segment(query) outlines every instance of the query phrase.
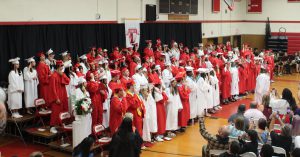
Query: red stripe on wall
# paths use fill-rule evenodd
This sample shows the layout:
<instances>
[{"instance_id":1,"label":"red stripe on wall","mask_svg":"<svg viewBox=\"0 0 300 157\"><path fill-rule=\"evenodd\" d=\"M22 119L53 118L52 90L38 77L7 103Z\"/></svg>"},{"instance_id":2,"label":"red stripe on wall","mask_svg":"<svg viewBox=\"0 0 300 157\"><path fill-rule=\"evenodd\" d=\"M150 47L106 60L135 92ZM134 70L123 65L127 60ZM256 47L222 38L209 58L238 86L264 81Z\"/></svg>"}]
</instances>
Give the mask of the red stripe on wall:
<instances>
[{"instance_id":1,"label":"red stripe on wall","mask_svg":"<svg viewBox=\"0 0 300 157\"><path fill-rule=\"evenodd\" d=\"M38 25L65 24L114 24L119 23L116 21L31 21L29 22L25 21L15 22L17 21L13 21L11 22L0 22L0 25ZM144 21L144 23L265 23L268 21L262 20L204 20L186 21L171 21L167 20L169 21ZM290 21L279 20L275 21L270 21L270 23L300 23L300 21Z\"/></svg>"}]
</instances>

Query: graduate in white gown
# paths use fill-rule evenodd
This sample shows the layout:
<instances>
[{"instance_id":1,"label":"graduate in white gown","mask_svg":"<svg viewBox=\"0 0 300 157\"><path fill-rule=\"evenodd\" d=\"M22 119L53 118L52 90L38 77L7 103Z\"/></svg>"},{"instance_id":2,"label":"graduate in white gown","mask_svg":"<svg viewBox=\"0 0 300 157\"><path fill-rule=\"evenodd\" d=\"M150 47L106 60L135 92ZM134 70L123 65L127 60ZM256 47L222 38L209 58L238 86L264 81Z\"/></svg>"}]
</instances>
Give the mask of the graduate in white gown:
<instances>
[{"instance_id":1,"label":"graduate in white gown","mask_svg":"<svg viewBox=\"0 0 300 157\"><path fill-rule=\"evenodd\" d=\"M219 85L219 81L215 73L214 69L209 69L210 71L210 76L209 74L210 79L210 83L212 87L213 99L213 109L215 110L219 110L223 108L220 105L220 96Z\"/></svg>"},{"instance_id":2,"label":"graduate in white gown","mask_svg":"<svg viewBox=\"0 0 300 157\"><path fill-rule=\"evenodd\" d=\"M36 63L33 56L30 58L26 59L29 64L28 65L28 66L23 69L24 81L24 95L25 105L27 109L27 113L30 114L32 114L33 113L31 108L34 107L34 102L38 97L38 91L37 87L39 83L37 75L37 71L35 69Z\"/></svg>"},{"instance_id":3,"label":"graduate in white gown","mask_svg":"<svg viewBox=\"0 0 300 157\"><path fill-rule=\"evenodd\" d=\"M168 99L166 107L166 116L167 114L166 121L166 129L168 132L168 136L172 137L171 138L175 136L175 134L171 132L179 129L178 122L178 112L183 108L179 94L177 86L177 83L174 77L173 79L172 77L169 88L166 88L166 93L168 97Z\"/></svg>"},{"instance_id":4,"label":"graduate in white gown","mask_svg":"<svg viewBox=\"0 0 300 157\"><path fill-rule=\"evenodd\" d=\"M190 96L189 94L190 110L190 119L192 119L196 118L198 113L197 112L197 88L193 73L193 68L191 67L186 67L186 75L187 73L186 82L188 87L191 91Z\"/></svg>"},{"instance_id":5,"label":"graduate in white gown","mask_svg":"<svg viewBox=\"0 0 300 157\"><path fill-rule=\"evenodd\" d=\"M24 92L24 88L23 75L21 71L19 71L19 62L20 58L18 56L17 58L11 59L8 61L12 64L12 68L9 74L8 79L8 84L9 82L8 89L8 107L12 112L12 117L15 118L19 118L23 117L23 116L19 114L18 110L22 108L22 93Z\"/></svg>"},{"instance_id":6,"label":"graduate in white gown","mask_svg":"<svg viewBox=\"0 0 300 157\"><path fill-rule=\"evenodd\" d=\"M89 69L89 65L87 63L87 59L86 55L83 55L79 57L80 59L80 65L83 69L83 74L86 74L87 73Z\"/></svg>"},{"instance_id":7,"label":"graduate in white gown","mask_svg":"<svg viewBox=\"0 0 300 157\"><path fill-rule=\"evenodd\" d=\"M199 68L198 71L198 75L196 84L197 88L197 103L198 101L197 108L197 112L198 116L203 117L205 115L209 115L206 111L206 110L208 107L208 99L207 94L210 87L210 86L206 80L207 74L208 69L204 68Z\"/></svg>"},{"instance_id":8,"label":"graduate in white gown","mask_svg":"<svg viewBox=\"0 0 300 157\"><path fill-rule=\"evenodd\" d=\"M52 73L53 72L55 71L56 60L54 59L55 55L53 50L50 48L47 52L48 57L47 57L45 61L46 63L49 67Z\"/></svg>"},{"instance_id":9,"label":"graduate in white gown","mask_svg":"<svg viewBox=\"0 0 300 157\"><path fill-rule=\"evenodd\" d=\"M171 66L171 63L166 63L165 66L165 68L162 72L162 80L165 86L165 87L169 87L170 83L170 80L173 78Z\"/></svg>"},{"instance_id":10,"label":"graduate in white gown","mask_svg":"<svg viewBox=\"0 0 300 157\"><path fill-rule=\"evenodd\" d=\"M146 112L143 119L143 133L142 135L143 141L147 142L151 142L151 130L150 126L151 122L151 115L147 112L151 110L151 105L155 105L150 103L152 102L150 101L149 100L149 87L146 85L142 85L144 86L141 86L139 95L144 104Z\"/></svg>"},{"instance_id":11,"label":"graduate in white gown","mask_svg":"<svg viewBox=\"0 0 300 157\"><path fill-rule=\"evenodd\" d=\"M106 88L105 92L106 92L107 97L104 102L103 105L103 120L102 125L106 128L110 127L109 126L109 122L110 110L110 100L112 96L112 90L109 88L108 83L107 75L104 75L100 77L100 81Z\"/></svg>"},{"instance_id":12,"label":"graduate in white gown","mask_svg":"<svg viewBox=\"0 0 300 157\"><path fill-rule=\"evenodd\" d=\"M213 88L211 84L211 80L210 73L209 69L206 70L206 75L205 82L206 82L208 86L208 90L204 92L206 93L205 94L207 101L207 106L206 111L209 113L215 113L214 106L214 97Z\"/></svg>"},{"instance_id":13,"label":"graduate in white gown","mask_svg":"<svg viewBox=\"0 0 300 157\"><path fill-rule=\"evenodd\" d=\"M232 60L231 65L230 72L232 80L231 85L231 99L234 101L236 101L237 97L239 94L239 72L235 62L234 61L236 60Z\"/></svg>"},{"instance_id":14,"label":"graduate in white gown","mask_svg":"<svg viewBox=\"0 0 300 157\"><path fill-rule=\"evenodd\" d=\"M267 94L269 92L270 84L270 77L265 68L265 67L262 66L261 69L260 74L257 76L256 80L255 97L255 102L258 102L256 103L261 104L263 95Z\"/></svg>"},{"instance_id":15,"label":"graduate in white gown","mask_svg":"<svg viewBox=\"0 0 300 157\"><path fill-rule=\"evenodd\" d=\"M70 114L74 110L73 106L75 105L71 103L74 101L76 87L78 84L78 76L74 73L72 69L72 65L71 61L68 61L64 63L64 68L65 68L64 72L66 75L66 76L70 78L70 82L69 85L66 86L67 93L68 99L68 107Z\"/></svg>"}]
</instances>

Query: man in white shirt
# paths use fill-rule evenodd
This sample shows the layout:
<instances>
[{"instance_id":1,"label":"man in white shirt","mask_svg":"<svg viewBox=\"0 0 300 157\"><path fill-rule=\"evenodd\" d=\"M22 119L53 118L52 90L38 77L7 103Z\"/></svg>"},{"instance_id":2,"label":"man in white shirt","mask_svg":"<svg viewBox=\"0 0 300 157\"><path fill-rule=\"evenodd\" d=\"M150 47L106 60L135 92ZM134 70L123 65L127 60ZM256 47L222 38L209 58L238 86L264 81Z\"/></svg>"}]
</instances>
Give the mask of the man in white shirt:
<instances>
[{"instance_id":1,"label":"man in white shirt","mask_svg":"<svg viewBox=\"0 0 300 157\"><path fill-rule=\"evenodd\" d=\"M257 108L257 103L255 102L251 102L250 105L250 109L246 110L246 112L244 114L245 117L250 120L259 120L261 118L266 119L265 115L259 110Z\"/></svg>"}]
</instances>

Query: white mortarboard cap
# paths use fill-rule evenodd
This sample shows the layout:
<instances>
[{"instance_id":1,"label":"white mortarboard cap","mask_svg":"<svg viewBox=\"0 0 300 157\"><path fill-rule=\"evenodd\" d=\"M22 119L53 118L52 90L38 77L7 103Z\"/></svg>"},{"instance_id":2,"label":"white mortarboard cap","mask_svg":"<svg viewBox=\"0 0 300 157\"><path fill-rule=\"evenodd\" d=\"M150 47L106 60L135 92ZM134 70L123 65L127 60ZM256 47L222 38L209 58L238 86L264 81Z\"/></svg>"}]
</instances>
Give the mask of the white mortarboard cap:
<instances>
[{"instance_id":1,"label":"white mortarboard cap","mask_svg":"<svg viewBox=\"0 0 300 157\"><path fill-rule=\"evenodd\" d=\"M103 60L104 65L106 63L108 63L108 60Z\"/></svg>"},{"instance_id":2,"label":"white mortarboard cap","mask_svg":"<svg viewBox=\"0 0 300 157\"><path fill-rule=\"evenodd\" d=\"M72 65L72 64L71 60L64 62L64 67L67 68L71 67Z\"/></svg>"},{"instance_id":3,"label":"white mortarboard cap","mask_svg":"<svg viewBox=\"0 0 300 157\"><path fill-rule=\"evenodd\" d=\"M18 57L16 58L11 59L7 62L9 62L13 64L19 64L19 62L20 58Z\"/></svg>"},{"instance_id":4,"label":"white mortarboard cap","mask_svg":"<svg viewBox=\"0 0 300 157\"><path fill-rule=\"evenodd\" d=\"M35 61L34 57L35 56L31 57L25 60L29 63Z\"/></svg>"},{"instance_id":5,"label":"white mortarboard cap","mask_svg":"<svg viewBox=\"0 0 300 157\"><path fill-rule=\"evenodd\" d=\"M107 49L102 50L105 52L107 52Z\"/></svg>"},{"instance_id":6,"label":"white mortarboard cap","mask_svg":"<svg viewBox=\"0 0 300 157\"><path fill-rule=\"evenodd\" d=\"M223 53L217 53L217 55L223 55Z\"/></svg>"},{"instance_id":7,"label":"white mortarboard cap","mask_svg":"<svg viewBox=\"0 0 300 157\"><path fill-rule=\"evenodd\" d=\"M144 85L140 85L140 89L147 89L148 87L148 85L146 84L142 84Z\"/></svg>"},{"instance_id":8,"label":"white mortarboard cap","mask_svg":"<svg viewBox=\"0 0 300 157\"><path fill-rule=\"evenodd\" d=\"M155 68L156 70L160 70L161 69L160 65L156 65Z\"/></svg>"},{"instance_id":9,"label":"white mortarboard cap","mask_svg":"<svg viewBox=\"0 0 300 157\"><path fill-rule=\"evenodd\" d=\"M141 67L142 69L142 66L138 64L135 69L136 71L140 69Z\"/></svg>"},{"instance_id":10,"label":"white mortarboard cap","mask_svg":"<svg viewBox=\"0 0 300 157\"><path fill-rule=\"evenodd\" d=\"M199 46L203 47L203 43L199 43Z\"/></svg>"},{"instance_id":11,"label":"white mortarboard cap","mask_svg":"<svg viewBox=\"0 0 300 157\"><path fill-rule=\"evenodd\" d=\"M199 68L198 71L200 73L206 73L206 68Z\"/></svg>"},{"instance_id":12,"label":"white mortarboard cap","mask_svg":"<svg viewBox=\"0 0 300 157\"><path fill-rule=\"evenodd\" d=\"M65 52L61 53L61 56L66 56L68 53L68 51L63 51Z\"/></svg>"},{"instance_id":13,"label":"white mortarboard cap","mask_svg":"<svg viewBox=\"0 0 300 157\"><path fill-rule=\"evenodd\" d=\"M193 71L193 67L188 66L184 68L187 70L185 71Z\"/></svg>"},{"instance_id":14,"label":"white mortarboard cap","mask_svg":"<svg viewBox=\"0 0 300 157\"><path fill-rule=\"evenodd\" d=\"M100 80L107 79L107 76L106 75L102 75L100 78Z\"/></svg>"},{"instance_id":15,"label":"white mortarboard cap","mask_svg":"<svg viewBox=\"0 0 300 157\"><path fill-rule=\"evenodd\" d=\"M79 77L78 80L78 84L81 84L87 81L86 80L84 77Z\"/></svg>"},{"instance_id":16,"label":"white mortarboard cap","mask_svg":"<svg viewBox=\"0 0 300 157\"><path fill-rule=\"evenodd\" d=\"M47 51L47 55L49 55L53 53L54 52L51 48Z\"/></svg>"},{"instance_id":17,"label":"white mortarboard cap","mask_svg":"<svg viewBox=\"0 0 300 157\"><path fill-rule=\"evenodd\" d=\"M166 64L165 62L165 66L171 66L171 63L167 62Z\"/></svg>"},{"instance_id":18,"label":"white mortarboard cap","mask_svg":"<svg viewBox=\"0 0 300 157\"><path fill-rule=\"evenodd\" d=\"M147 72L147 69L145 68L142 69L143 72Z\"/></svg>"},{"instance_id":19,"label":"white mortarboard cap","mask_svg":"<svg viewBox=\"0 0 300 157\"><path fill-rule=\"evenodd\" d=\"M173 81L176 80L175 77L172 77L170 80L171 83Z\"/></svg>"},{"instance_id":20,"label":"white mortarboard cap","mask_svg":"<svg viewBox=\"0 0 300 157\"><path fill-rule=\"evenodd\" d=\"M79 57L79 58L83 60L87 59L86 55L85 54Z\"/></svg>"},{"instance_id":21,"label":"white mortarboard cap","mask_svg":"<svg viewBox=\"0 0 300 157\"><path fill-rule=\"evenodd\" d=\"M262 52L258 55L261 57L265 56L264 55L264 53Z\"/></svg>"}]
</instances>

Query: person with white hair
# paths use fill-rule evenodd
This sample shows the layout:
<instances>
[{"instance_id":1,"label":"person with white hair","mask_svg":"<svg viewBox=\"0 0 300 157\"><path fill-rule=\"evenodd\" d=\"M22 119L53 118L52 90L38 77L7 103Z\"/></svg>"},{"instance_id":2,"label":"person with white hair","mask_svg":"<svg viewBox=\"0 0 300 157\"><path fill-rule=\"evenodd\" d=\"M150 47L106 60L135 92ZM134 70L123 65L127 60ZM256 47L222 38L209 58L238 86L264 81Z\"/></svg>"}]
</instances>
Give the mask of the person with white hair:
<instances>
[{"instance_id":1,"label":"person with white hair","mask_svg":"<svg viewBox=\"0 0 300 157\"><path fill-rule=\"evenodd\" d=\"M12 68L9 74L8 79L9 84L8 87L8 107L12 112L12 117L15 118L19 118L23 117L23 116L19 114L18 110L22 108L22 94L24 91L24 84L22 71L19 70L19 62L20 58L18 56L17 58L11 59L8 61L12 64Z\"/></svg>"},{"instance_id":2,"label":"person with white hair","mask_svg":"<svg viewBox=\"0 0 300 157\"><path fill-rule=\"evenodd\" d=\"M33 112L30 108L34 107L34 102L38 97L38 91L37 87L39 83L38 77L37 76L37 72L35 69L36 63L34 57L29 57L31 58L26 59L28 63L28 66L24 68L23 72L24 76L24 82L25 86L24 89L24 95L25 105L27 109L27 113L29 114L33 114Z\"/></svg>"}]
</instances>

